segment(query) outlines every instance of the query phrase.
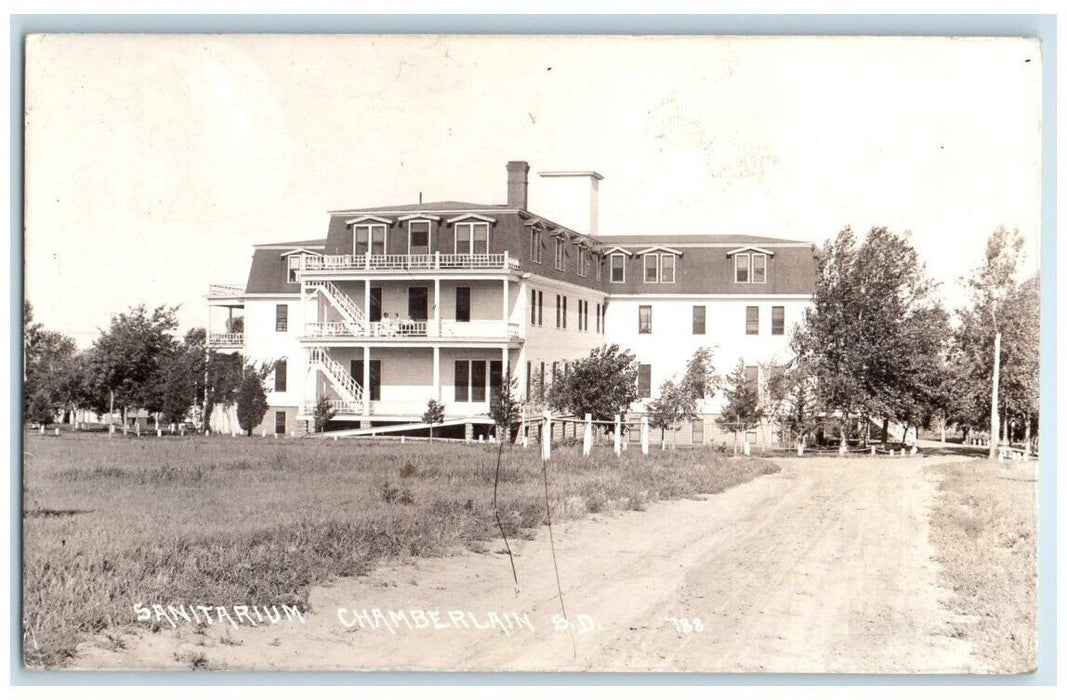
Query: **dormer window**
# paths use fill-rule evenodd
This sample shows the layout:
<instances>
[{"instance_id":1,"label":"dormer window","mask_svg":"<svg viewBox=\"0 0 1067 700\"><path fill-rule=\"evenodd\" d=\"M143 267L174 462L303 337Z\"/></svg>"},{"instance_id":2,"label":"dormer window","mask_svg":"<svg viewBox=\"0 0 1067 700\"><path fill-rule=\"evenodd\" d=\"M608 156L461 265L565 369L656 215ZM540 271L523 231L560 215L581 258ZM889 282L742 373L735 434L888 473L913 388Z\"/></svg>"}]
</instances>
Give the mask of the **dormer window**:
<instances>
[{"instance_id":1,"label":"dormer window","mask_svg":"<svg viewBox=\"0 0 1067 700\"><path fill-rule=\"evenodd\" d=\"M287 283L294 284L299 282L299 272L305 268L305 259L308 257L314 257L319 258L322 254L303 248L297 248L281 254L285 261L286 275Z\"/></svg>"},{"instance_id":2,"label":"dormer window","mask_svg":"<svg viewBox=\"0 0 1067 700\"><path fill-rule=\"evenodd\" d=\"M577 274L582 277L586 277L588 274L589 260L589 255L588 251L579 248L577 256Z\"/></svg>"},{"instance_id":3,"label":"dormer window","mask_svg":"<svg viewBox=\"0 0 1067 700\"><path fill-rule=\"evenodd\" d=\"M765 283L767 279L767 266L768 258L774 253L758 248L742 248L727 252L727 256L732 256L734 261L734 279L736 283Z\"/></svg>"},{"instance_id":4,"label":"dormer window","mask_svg":"<svg viewBox=\"0 0 1067 700\"><path fill-rule=\"evenodd\" d=\"M431 222L424 220L413 220L408 222L409 236L409 255L425 255L429 254L430 248L430 240Z\"/></svg>"},{"instance_id":5,"label":"dormer window","mask_svg":"<svg viewBox=\"0 0 1067 700\"><path fill-rule=\"evenodd\" d=\"M542 232L539 228L533 227L530 231L530 256L532 261L540 264L542 261Z\"/></svg>"},{"instance_id":6,"label":"dormer window","mask_svg":"<svg viewBox=\"0 0 1067 700\"><path fill-rule=\"evenodd\" d=\"M555 268L558 270L565 270L565 243L562 237L557 237L555 241Z\"/></svg>"},{"instance_id":7,"label":"dormer window","mask_svg":"<svg viewBox=\"0 0 1067 700\"><path fill-rule=\"evenodd\" d=\"M353 227L354 233L354 255L364 255L368 253L375 255L385 255L387 228L385 224L358 224Z\"/></svg>"},{"instance_id":8,"label":"dormer window","mask_svg":"<svg viewBox=\"0 0 1067 700\"><path fill-rule=\"evenodd\" d=\"M615 283L621 283L625 282L625 254L621 253L613 253L610 257L610 282Z\"/></svg>"},{"instance_id":9,"label":"dormer window","mask_svg":"<svg viewBox=\"0 0 1067 700\"><path fill-rule=\"evenodd\" d=\"M455 224L455 253L460 254L468 254L475 255L488 253L489 223L485 222L466 222Z\"/></svg>"},{"instance_id":10,"label":"dormer window","mask_svg":"<svg viewBox=\"0 0 1067 700\"><path fill-rule=\"evenodd\" d=\"M669 248L651 248L637 253L643 256L644 283L674 283L676 278L676 263L679 252ZM654 250L662 252L650 252Z\"/></svg>"},{"instance_id":11,"label":"dormer window","mask_svg":"<svg viewBox=\"0 0 1067 700\"><path fill-rule=\"evenodd\" d=\"M294 283L298 282L298 274L302 267L302 257L298 255L292 255L288 257L287 263L288 273L287 281L290 283Z\"/></svg>"}]
</instances>

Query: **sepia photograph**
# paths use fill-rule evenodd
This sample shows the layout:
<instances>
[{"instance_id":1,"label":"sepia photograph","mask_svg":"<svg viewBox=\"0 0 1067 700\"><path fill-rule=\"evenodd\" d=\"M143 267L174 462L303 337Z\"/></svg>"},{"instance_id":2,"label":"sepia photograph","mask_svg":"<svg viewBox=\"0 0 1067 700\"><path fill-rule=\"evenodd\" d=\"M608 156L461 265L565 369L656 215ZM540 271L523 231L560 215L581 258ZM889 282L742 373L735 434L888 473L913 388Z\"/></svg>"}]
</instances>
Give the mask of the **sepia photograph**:
<instances>
[{"instance_id":1,"label":"sepia photograph","mask_svg":"<svg viewBox=\"0 0 1067 700\"><path fill-rule=\"evenodd\" d=\"M1038 669L1038 491L1042 482L1041 347L1042 42L1021 37L37 33L25 37L21 480L21 665L28 671L410 671L927 674L1031 674Z\"/></svg>"}]
</instances>

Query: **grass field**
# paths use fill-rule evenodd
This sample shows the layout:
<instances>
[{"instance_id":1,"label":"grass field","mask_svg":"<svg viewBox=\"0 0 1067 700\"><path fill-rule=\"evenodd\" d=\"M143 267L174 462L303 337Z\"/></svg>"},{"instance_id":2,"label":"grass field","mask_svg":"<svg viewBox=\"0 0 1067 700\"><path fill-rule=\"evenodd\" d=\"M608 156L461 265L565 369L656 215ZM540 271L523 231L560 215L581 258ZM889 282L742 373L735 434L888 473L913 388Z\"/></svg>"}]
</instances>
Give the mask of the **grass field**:
<instances>
[{"instance_id":1,"label":"grass field","mask_svg":"<svg viewBox=\"0 0 1067 700\"><path fill-rule=\"evenodd\" d=\"M383 557L443 555L463 547L483 551L498 534L492 504L496 447L449 443L389 443L213 437L145 439L67 434L59 438L28 435L24 447L23 609L25 661L31 667L60 667L87 635L118 630L134 621L134 603L293 604L306 608L309 588L332 577L365 574ZM605 450L585 459L574 449L555 450L548 471L552 521L575 518L591 512L642 508L645 502L719 492L779 468L759 458L723 458L708 450L653 451L647 459L632 449L618 459ZM544 487L538 449L505 448L499 490L500 516L508 536L528 536L545 521Z\"/></svg>"},{"instance_id":2,"label":"grass field","mask_svg":"<svg viewBox=\"0 0 1067 700\"><path fill-rule=\"evenodd\" d=\"M1036 667L1036 619L1037 601L1036 482L1033 462L1007 462L971 461L936 468L941 475L939 500L931 515L931 538L938 551L938 561L942 568L942 583L954 593L951 606L969 622L957 626L956 635L971 642L976 655L996 671L1004 672Z\"/></svg>"}]
</instances>

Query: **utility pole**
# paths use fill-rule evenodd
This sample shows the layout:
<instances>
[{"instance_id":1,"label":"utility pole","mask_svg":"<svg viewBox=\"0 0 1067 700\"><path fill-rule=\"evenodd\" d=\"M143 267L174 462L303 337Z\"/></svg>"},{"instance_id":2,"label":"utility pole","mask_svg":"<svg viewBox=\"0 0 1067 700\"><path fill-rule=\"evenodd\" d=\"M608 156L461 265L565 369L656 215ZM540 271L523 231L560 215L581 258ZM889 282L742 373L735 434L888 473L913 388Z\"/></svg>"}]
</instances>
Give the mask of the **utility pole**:
<instances>
[{"instance_id":1,"label":"utility pole","mask_svg":"<svg viewBox=\"0 0 1067 700\"><path fill-rule=\"evenodd\" d=\"M997 451L1000 440L1000 433L998 405L1000 352L1001 334L998 330L995 335L994 344L994 357L992 379L991 414L991 421L989 445L989 458L994 460L997 456Z\"/></svg>"}]
</instances>

